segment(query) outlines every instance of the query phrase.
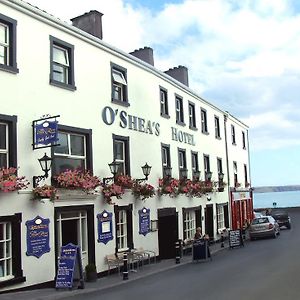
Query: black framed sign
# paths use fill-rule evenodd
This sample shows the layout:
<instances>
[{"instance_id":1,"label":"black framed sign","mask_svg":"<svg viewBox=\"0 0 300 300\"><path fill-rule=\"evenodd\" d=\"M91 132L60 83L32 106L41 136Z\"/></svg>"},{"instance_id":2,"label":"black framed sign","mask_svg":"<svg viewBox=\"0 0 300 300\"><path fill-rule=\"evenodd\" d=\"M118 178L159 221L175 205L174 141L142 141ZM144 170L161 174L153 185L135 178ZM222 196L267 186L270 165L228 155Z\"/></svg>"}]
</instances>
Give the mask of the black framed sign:
<instances>
[{"instance_id":1,"label":"black framed sign","mask_svg":"<svg viewBox=\"0 0 300 300\"><path fill-rule=\"evenodd\" d=\"M239 228L238 230L230 230L229 233L229 247L231 248L244 246L244 244L242 236L242 232Z\"/></svg>"},{"instance_id":2,"label":"black framed sign","mask_svg":"<svg viewBox=\"0 0 300 300\"><path fill-rule=\"evenodd\" d=\"M209 250L208 241L204 239L195 239L192 245L192 257L193 261L204 260L211 258L210 252Z\"/></svg>"},{"instance_id":3,"label":"black framed sign","mask_svg":"<svg viewBox=\"0 0 300 300\"><path fill-rule=\"evenodd\" d=\"M145 207L138 211L139 215L139 234L145 235L150 232L150 209L146 209Z\"/></svg>"},{"instance_id":4,"label":"black framed sign","mask_svg":"<svg viewBox=\"0 0 300 300\"><path fill-rule=\"evenodd\" d=\"M58 115L56 116L48 116L44 118L39 119L32 122L33 132L33 150L43 148L55 146L59 145L58 144L58 123L57 118L61 116Z\"/></svg>"},{"instance_id":5,"label":"black framed sign","mask_svg":"<svg viewBox=\"0 0 300 300\"><path fill-rule=\"evenodd\" d=\"M97 215L98 225L98 242L100 242L106 244L111 240L113 239L112 219L112 213L108 212L105 209L103 212Z\"/></svg>"}]
</instances>

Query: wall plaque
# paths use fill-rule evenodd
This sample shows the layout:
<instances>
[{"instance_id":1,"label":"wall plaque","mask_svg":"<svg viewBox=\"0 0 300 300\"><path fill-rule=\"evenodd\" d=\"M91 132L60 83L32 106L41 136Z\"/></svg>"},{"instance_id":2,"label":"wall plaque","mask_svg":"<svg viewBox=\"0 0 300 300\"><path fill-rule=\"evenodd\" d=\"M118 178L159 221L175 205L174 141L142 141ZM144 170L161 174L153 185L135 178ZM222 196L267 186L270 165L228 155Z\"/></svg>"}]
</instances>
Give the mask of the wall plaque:
<instances>
[{"instance_id":1,"label":"wall plaque","mask_svg":"<svg viewBox=\"0 0 300 300\"><path fill-rule=\"evenodd\" d=\"M146 209L145 207L138 211L139 215L139 234L145 235L150 232L150 209Z\"/></svg>"},{"instance_id":2,"label":"wall plaque","mask_svg":"<svg viewBox=\"0 0 300 300\"><path fill-rule=\"evenodd\" d=\"M97 215L98 225L98 242L100 242L106 244L111 240L113 239L112 224L112 213L110 213L105 210L103 212Z\"/></svg>"}]
</instances>

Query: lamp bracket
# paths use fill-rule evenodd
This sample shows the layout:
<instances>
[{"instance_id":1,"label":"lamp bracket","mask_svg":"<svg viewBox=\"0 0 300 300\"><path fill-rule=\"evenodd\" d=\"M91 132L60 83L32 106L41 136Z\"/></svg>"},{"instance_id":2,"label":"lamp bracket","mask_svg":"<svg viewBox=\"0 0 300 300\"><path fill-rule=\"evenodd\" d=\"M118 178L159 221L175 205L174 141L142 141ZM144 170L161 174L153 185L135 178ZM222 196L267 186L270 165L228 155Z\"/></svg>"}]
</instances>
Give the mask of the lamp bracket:
<instances>
[{"instance_id":1,"label":"lamp bracket","mask_svg":"<svg viewBox=\"0 0 300 300\"><path fill-rule=\"evenodd\" d=\"M36 188L39 184L40 181L46 178L46 177L45 175L41 175L39 176L33 176L33 188Z\"/></svg>"}]
</instances>

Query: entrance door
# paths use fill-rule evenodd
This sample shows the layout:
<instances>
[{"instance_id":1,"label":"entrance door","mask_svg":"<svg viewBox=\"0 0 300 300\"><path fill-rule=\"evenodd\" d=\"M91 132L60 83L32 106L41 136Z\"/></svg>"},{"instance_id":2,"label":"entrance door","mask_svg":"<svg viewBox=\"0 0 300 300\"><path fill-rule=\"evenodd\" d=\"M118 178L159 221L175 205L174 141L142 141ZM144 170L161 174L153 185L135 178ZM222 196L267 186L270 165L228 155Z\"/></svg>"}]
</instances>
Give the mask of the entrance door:
<instances>
[{"instance_id":1,"label":"entrance door","mask_svg":"<svg viewBox=\"0 0 300 300\"><path fill-rule=\"evenodd\" d=\"M209 235L210 239L213 239L214 237L214 228L213 211L213 205L207 205L205 209L205 233Z\"/></svg>"},{"instance_id":2,"label":"entrance door","mask_svg":"<svg viewBox=\"0 0 300 300\"><path fill-rule=\"evenodd\" d=\"M82 260L82 265L84 266L88 264L88 242L87 238L88 236L87 227L88 229L87 222L87 211L66 211L64 212L58 212L56 220L57 222L57 229L58 251L59 254L61 246L65 246L66 244L71 243L80 247Z\"/></svg>"},{"instance_id":3,"label":"entrance door","mask_svg":"<svg viewBox=\"0 0 300 300\"><path fill-rule=\"evenodd\" d=\"M178 239L178 216L175 208L168 208L164 209L158 209L158 233L159 251L159 255L161 259L175 258L175 243Z\"/></svg>"}]
</instances>

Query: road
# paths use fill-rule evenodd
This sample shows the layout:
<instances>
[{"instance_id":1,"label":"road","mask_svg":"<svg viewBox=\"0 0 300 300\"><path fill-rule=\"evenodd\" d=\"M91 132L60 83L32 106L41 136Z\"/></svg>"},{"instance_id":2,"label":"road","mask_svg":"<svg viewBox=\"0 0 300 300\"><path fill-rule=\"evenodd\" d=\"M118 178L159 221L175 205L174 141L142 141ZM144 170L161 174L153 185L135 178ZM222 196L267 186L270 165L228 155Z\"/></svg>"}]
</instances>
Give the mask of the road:
<instances>
[{"instance_id":1,"label":"road","mask_svg":"<svg viewBox=\"0 0 300 300\"><path fill-rule=\"evenodd\" d=\"M215 255L212 261L189 264L145 278L111 289L107 289L100 292L82 295L73 296L72 300L82 299L91 300L107 299L120 300L128 299L157 300L163 299L182 300L251 300L255 299L290 300L300 299L300 283L299 279L300 265L300 211L291 213L292 221L292 230L282 229L280 236L276 239L265 239L246 242L245 247L222 251Z\"/></svg>"}]
</instances>

